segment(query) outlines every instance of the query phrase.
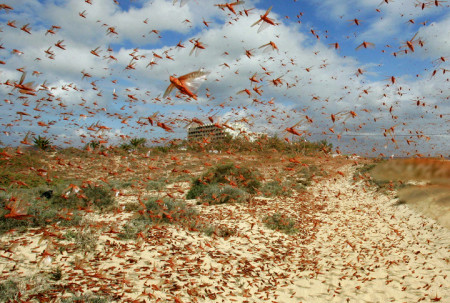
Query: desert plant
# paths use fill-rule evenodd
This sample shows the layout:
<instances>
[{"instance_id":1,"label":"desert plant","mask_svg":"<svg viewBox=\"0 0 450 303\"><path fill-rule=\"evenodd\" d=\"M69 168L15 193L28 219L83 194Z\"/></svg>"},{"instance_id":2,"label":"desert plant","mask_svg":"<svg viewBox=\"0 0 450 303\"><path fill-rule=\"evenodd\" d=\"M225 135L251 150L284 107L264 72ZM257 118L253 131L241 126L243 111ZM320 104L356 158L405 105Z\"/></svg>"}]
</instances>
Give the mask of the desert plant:
<instances>
[{"instance_id":1,"label":"desert plant","mask_svg":"<svg viewBox=\"0 0 450 303\"><path fill-rule=\"evenodd\" d=\"M0 198L0 235L11 230L25 231L27 228L34 227L43 227L49 224L58 223L63 226L70 226L79 225L81 221L81 212L76 209L69 211L65 205L55 205L50 200L37 198L40 196L38 196L35 189L25 190L14 192L15 197L13 198L29 202L21 204L21 206L28 216L20 219L5 217L10 211L5 206L11 203L15 203L11 199L3 195Z\"/></svg>"},{"instance_id":2,"label":"desert plant","mask_svg":"<svg viewBox=\"0 0 450 303\"><path fill-rule=\"evenodd\" d=\"M326 140L322 140L318 142L317 141L318 147L319 149L327 153L328 153L332 150L333 144L329 142Z\"/></svg>"},{"instance_id":3,"label":"desert plant","mask_svg":"<svg viewBox=\"0 0 450 303\"><path fill-rule=\"evenodd\" d=\"M220 226L215 229L214 234L218 236L219 237L227 238L236 234L236 230L228 227L226 226Z\"/></svg>"},{"instance_id":4,"label":"desert plant","mask_svg":"<svg viewBox=\"0 0 450 303\"><path fill-rule=\"evenodd\" d=\"M62 272L61 267L58 267L50 273L50 279L54 281L58 281L62 279Z\"/></svg>"},{"instance_id":5,"label":"desert plant","mask_svg":"<svg viewBox=\"0 0 450 303\"><path fill-rule=\"evenodd\" d=\"M151 180L147 182L146 187L147 190L153 190L160 191L165 188L166 184L163 180Z\"/></svg>"},{"instance_id":6,"label":"desert plant","mask_svg":"<svg viewBox=\"0 0 450 303\"><path fill-rule=\"evenodd\" d=\"M51 146L51 141L48 139L44 137L38 136L33 138L34 146L35 146L42 150L48 150Z\"/></svg>"},{"instance_id":7,"label":"desert plant","mask_svg":"<svg viewBox=\"0 0 450 303\"><path fill-rule=\"evenodd\" d=\"M3 302L12 302L18 300L20 296L20 292L19 288L18 283L10 279L7 280L0 283L0 301Z\"/></svg>"},{"instance_id":8,"label":"desert plant","mask_svg":"<svg viewBox=\"0 0 450 303\"><path fill-rule=\"evenodd\" d=\"M119 147L124 150L127 151L131 151L133 148L130 144L124 143L119 146Z\"/></svg>"},{"instance_id":9,"label":"desert plant","mask_svg":"<svg viewBox=\"0 0 450 303\"><path fill-rule=\"evenodd\" d=\"M248 201L249 195L245 190L227 185L222 186L215 184L211 184L206 187L204 191L200 196L200 200L199 203L203 203L206 202L210 204L237 203Z\"/></svg>"},{"instance_id":10,"label":"desert plant","mask_svg":"<svg viewBox=\"0 0 450 303\"><path fill-rule=\"evenodd\" d=\"M233 163L228 163L224 164L221 164L209 170L200 177L193 180L191 188L187 194L186 199L193 199L199 197L209 185L216 184L218 185L223 184L228 184L242 189L251 194L255 194L261 185L260 181L258 180L259 176L257 172L248 168L238 166Z\"/></svg>"},{"instance_id":11,"label":"desert plant","mask_svg":"<svg viewBox=\"0 0 450 303\"><path fill-rule=\"evenodd\" d=\"M159 199L155 197L151 197L144 203L146 207L146 214L151 221L156 222L170 223L177 222L186 218L193 216L195 213L194 209L188 208L184 202L174 200L169 198Z\"/></svg>"},{"instance_id":12,"label":"desert plant","mask_svg":"<svg viewBox=\"0 0 450 303\"><path fill-rule=\"evenodd\" d=\"M99 143L101 142L97 140L93 140L91 141L85 145L85 149L98 149L103 147L102 143Z\"/></svg>"},{"instance_id":13,"label":"desert plant","mask_svg":"<svg viewBox=\"0 0 450 303\"><path fill-rule=\"evenodd\" d=\"M376 164L371 163L373 164L365 164L358 167L357 168L354 173L353 177L355 178L353 179L357 179L362 176L366 176L366 174L370 172L376 165Z\"/></svg>"},{"instance_id":14,"label":"desert plant","mask_svg":"<svg viewBox=\"0 0 450 303\"><path fill-rule=\"evenodd\" d=\"M146 142L146 139L144 138L134 138L130 140L130 144L133 148L137 148L141 146L144 146Z\"/></svg>"},{"instance_id":15,"label":"desert plant","mask_svg":"<svg viewBox=\"0 0 450 303\"><path fill-rule=\"evenodd\" d=\"M22 182L26 184L25 187L33 187L43 185L47 183L46 178L37 174L35 170L30 170L30 166L36 169L47 168L44 163L46 153L39 151L25 151L20 154L14 154L10 157L0 159L0 187L7 187L16 181L20 180Z\"/></svg>"},{"instance_id":16,"label":"desert plant","mask_svg":"<svg viewBox=\"0 0 450 303\"><path fill-rule=\"evenodd\" d=\"M40 197L43 189L39 188L26 189L15 189L9 197L4 194L0 195L0 234L4 233L10 230L17 229L21 231L31 227L41 227L58 222L63 226L72 226L80 224L82 217L81 209L91 206L97 209L106 210L112 207L115 203L115 197L113 192L107 187L89 185L77 192L69 192L66 185L62 184L56 188L53 194L49 199ZM27 201L27 203L20 204L28 216L20 219L5 217L10 211L5 207L9 204L16 203L12 197L17 200L17 204L21 201Z\"/></svg>"},{"instance_id":17,"label":"desert plant","mask_svg":"<svg viewBox=\"0 0 450 303\"><path fill-rule=\"evenodd\" d=\"M119 235L120 238L125 239L130 239L135 237L139 232L143 232L149 225L158 224L176 224L189 225L191 220L197 215L196 211L192 208L189 207L183 202L168 198L161 199L156 197L151 197L149 198L144 198L143 206L144 204L145 208L141 208L133 218L123 226L122 231Z\"/></svg>"},{"instance_id":18,"label":"desert plant","mask_svg":"<svg viewBox=\"0 0 450 303\"><path fill-rule=\"evenodd\" d=\"M135 239L137 236L137 234L146 230L150 224L144 220L140 217L139 217L128 222L122 226L122 230L121 231L118 235L119 238L125 240Z\"/></svg>"},{"instance_id":19,"label":"desert plant","mask_svg":"<svg viewBox=\"0 0 450 303\"><path fill-rule=\"evenodd\" d=\"M127 180L115 179L109 180L109 186L112 188L121 189L128 188L132 186L137 183L137 180L134 180L133 178Z\"/></svg>"},{"instance_id":20,"label":"desert plant","mask_svg":"<svg viewBox=\"0 0 450 303\"><path fill-rule=\"evenodd\" d=\"M85 294L80 296L75 296L68 298L64 298L60 301L63 303L104 303L113 302L112 298L108 297L97 296L89 294Z\"/></svg>"},{"instance_id":21,"label":"desert plant","mask_svg":"<svg viewBox=\"0 0 450 303\"><path fill-rule=\"evenodd\" d=\"M106 209L113 206L115 203L115 197L113 191L109 187L103 186L98 186L90 184L84 187L73 187L77 185L69 185L74 189L68 189L67 187L56 194L53 197L50 201L53 204L71 208L77 208L82 207L93 206L99 209Z\"/></svg>"},{"instance_id":22,"label":"desert plant","mask_svg":"<svg viewBox=\"0 0 450 303\"><path fill-rule=\"evenodd\" d=\"M156 146L152 148L151 153L154 154L166 154L170 152L171 148L172 147L166 146Z\"/></svg>"},{"instance_id":23,"label":"desert plant","mask_svg":"<svg viewBox=\"0 0 450 303\"><path fill-rule=\"evenodd\" d=\"M73 242L75 243L75 247L76 249L80 249L84 251L91 251L95 250L98 241L98 237L97 235L92 229L88 228L89 229L84 229L80 231L76 231L72 230L67 231L64 236L67 241Z\"/></svg>"},{"instance_id":24,"label":"desert plant","mask_svg":"<svg viewBox=\"0 0 450 303\"><path fill-rule=\"evenodd\" d=\"M272 215L268 216L266 216L263 220L263 221L268 228L286 233L287 234L292 234L298 232L298 228L295 228L295 221L292 219L278 212Z\"/></svg>"},{"instance_id":25,"label":"desert plant","mask_svg":"<svg viewBox=\"0 0 450 303\"><path fill-rule=\"evenodd\" d=\"M293 184L286 182L282 183L278 181L270 181L265 183L264 183L260 191L266 196L289 196L292 192L291 188Z\"/></svg>"}]
</instances>

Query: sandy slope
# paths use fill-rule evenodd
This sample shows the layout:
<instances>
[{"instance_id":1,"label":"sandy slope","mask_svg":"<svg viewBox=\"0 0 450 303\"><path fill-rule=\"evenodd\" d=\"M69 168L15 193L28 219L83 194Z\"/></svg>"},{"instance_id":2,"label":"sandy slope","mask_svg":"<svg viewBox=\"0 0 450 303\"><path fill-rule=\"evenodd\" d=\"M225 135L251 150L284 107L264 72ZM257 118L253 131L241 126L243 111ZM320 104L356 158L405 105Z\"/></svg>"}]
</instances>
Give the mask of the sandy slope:
<instances>
[{"instance_id":1,"label":"sandy slope","mask_svg":"<svg viewBox=\"0 0 450 303\"><path fill-rule=\"evenodd\" d=\"M352 186L347 178L341 178L334 182L324 182L317 187L316 195L318 199L328 195L328 203L333 211L322 218L325 222L317 235L317 240L310 245L318 250L323 274L310 282L310 288L302 289L302 285L305 281L297 282L301 290L297 299L312 303L317 296L323 301L341 302L348 298L352 302L416 302L424 298L427 302L436 297L450 298L450 278L446 276L450 273L450 231L438 225L431 219L420 216L405 205L395 205L396 200L391 200L386 196Z\"/></svg>"},{"instance_id":2,"label":"sandy slope","mask_svg":"<svg viewBox=\"0 0 450 303\"><path fill-rule=\"evenodd\" d=\"M450 299L450 231L438 225L432 220L419 215L404 205L395 206L395 200L363 188L361 184L355 186L351 180L352 167L348 166L343 170L345 176L337 175L335 180L323 180L313 186L310 194L277 199L255 198L252 204L234 205L196 206L205 218L213 218L216 223L236 230L237 234L228 238L210 237L174 226L162 226L151 228L147 237L131 241L119 240L116 236L117 227L129 214L102 215L103 223L97 223L98 227L109 224L112 228L101 230L96 249L88 253L55 253L50 262L44 261L42 252L51 245L53 235L42 238L42 231L36 231L20 237L21 245L10 251L0 251L0 270L2 278L33 277L35 282L57 266L61 267L63 275L61 280L55 283L53 291L42 290L42 296L59 299L72 293L95 293L102 296L110 295L111 301L124 302L136 300L150 302L331 302L416 302L422 300L428 302L433 298ZM301 221L310 216L314 217L301 233L289 236L266 228L262 222L262 217L277 211L287 213ZM7 236L1 240L3 244L17 237ZM95 227L88 232L95 233Z\"/></svg>"}]
</instances>

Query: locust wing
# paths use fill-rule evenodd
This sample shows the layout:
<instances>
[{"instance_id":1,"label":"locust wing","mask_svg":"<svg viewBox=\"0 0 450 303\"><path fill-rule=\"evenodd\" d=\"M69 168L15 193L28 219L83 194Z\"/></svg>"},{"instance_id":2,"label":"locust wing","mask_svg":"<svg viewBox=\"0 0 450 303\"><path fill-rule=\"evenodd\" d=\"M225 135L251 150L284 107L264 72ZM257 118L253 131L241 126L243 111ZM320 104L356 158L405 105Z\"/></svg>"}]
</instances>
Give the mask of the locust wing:
<instances>
[{"instance_id":1,"label":"locust wing","mask_svg":"<svg viewBox=\"0 0 450 303\"><path fill-rule=\"evenodd\" d=\"M179 79L191 92L195 93L203 82L206 80L206 76L210 73L200 70L198 71L192 72L188 74L181 76Z\"/></svg>"},{"instance_id":2,"label":"locust wing","mask_svg":"<svg viewBox=\"0 0 450 303\"><path fill-rule=\"evenodd\" d=\"M166 98L172 91L175 87L176 86L171 83L167 88L163 96L163 98Z\"/></svg>"}]
</instances>

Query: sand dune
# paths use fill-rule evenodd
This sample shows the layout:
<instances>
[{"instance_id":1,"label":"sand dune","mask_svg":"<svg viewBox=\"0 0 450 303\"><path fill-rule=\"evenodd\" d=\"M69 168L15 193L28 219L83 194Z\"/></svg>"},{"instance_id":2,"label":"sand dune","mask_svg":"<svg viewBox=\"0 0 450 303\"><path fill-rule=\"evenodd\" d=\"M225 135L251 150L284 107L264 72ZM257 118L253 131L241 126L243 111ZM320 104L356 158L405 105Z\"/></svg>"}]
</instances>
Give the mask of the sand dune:
<instances>
[{"instance_id":1,"label":"sand dune","mask_svg":"<svg viewBox=\"0 0 450 303\"><path fill-rule=\"evenodd\" d=\"M13 241L21 244L10 251L2 252L0 256L0 270L4 278L31 277L28 283L39 283L41 277L59 267L64 275L57 285L65 285L66 290L57 288L43 291L42 297L61 298L65 293L116 294L109 297L112 302L130 302L134 300L149 302L409 302L437 300L450 297L450 255L450 231L429 218L422 216L405 205L398 205L398 200L364 187L363 183L353 184L352 175L354 167L348 165L340 169L344 174L330 179L325 178L313 186L308 194L296 194L286 199L257 197L249 204L236 204L209 206L200 205L196 206L204 218L215 218L215 222L238 232L230 237L210 237L178 227L164 225L151 227L147 237L126 241L117 239L114 227L132 214L91 215L90 219L98 226L113 226L105 231L100 231L96 249L85 253L57 254L44 259L43 250L52 248L53 236L43 236L43 230L31 231L19 237L8 235L1 239L2 248ZM297 234L288 235L266 228L262 222L263 215L282 210L302 220L301 214L314 217L313 224ZM133 196L123 196L121 203L131 203ZM55 228L51 231L57 236L62 231ZM87 232L96 233L91 227Z\"/></svg>"}]
</instances>

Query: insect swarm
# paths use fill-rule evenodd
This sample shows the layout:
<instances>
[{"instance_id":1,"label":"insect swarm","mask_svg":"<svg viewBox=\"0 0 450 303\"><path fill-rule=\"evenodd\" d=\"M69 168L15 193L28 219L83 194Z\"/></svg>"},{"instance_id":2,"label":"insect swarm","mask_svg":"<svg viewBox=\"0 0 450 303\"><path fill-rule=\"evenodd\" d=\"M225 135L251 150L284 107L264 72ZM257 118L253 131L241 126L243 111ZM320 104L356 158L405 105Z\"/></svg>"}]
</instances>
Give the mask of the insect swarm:
<instances>
[{"instance_id":1,"label":"insect swarm","mask_svg":"<svg viewBox=\"0 0 450 303\"><path fill-rule=\"evenodd\" d=\"M361 301L443 301L450 296L447 259L450 235L445 227L446 208L439 201L448 200L448 85L449 81L447 19L448 1L322 1L319 5L298 1L164 1L96 0L66 1L5 1L1 3L0 75L0 301L171 302L345 302L357 298Z\"/></svg>"}]
</instances>

